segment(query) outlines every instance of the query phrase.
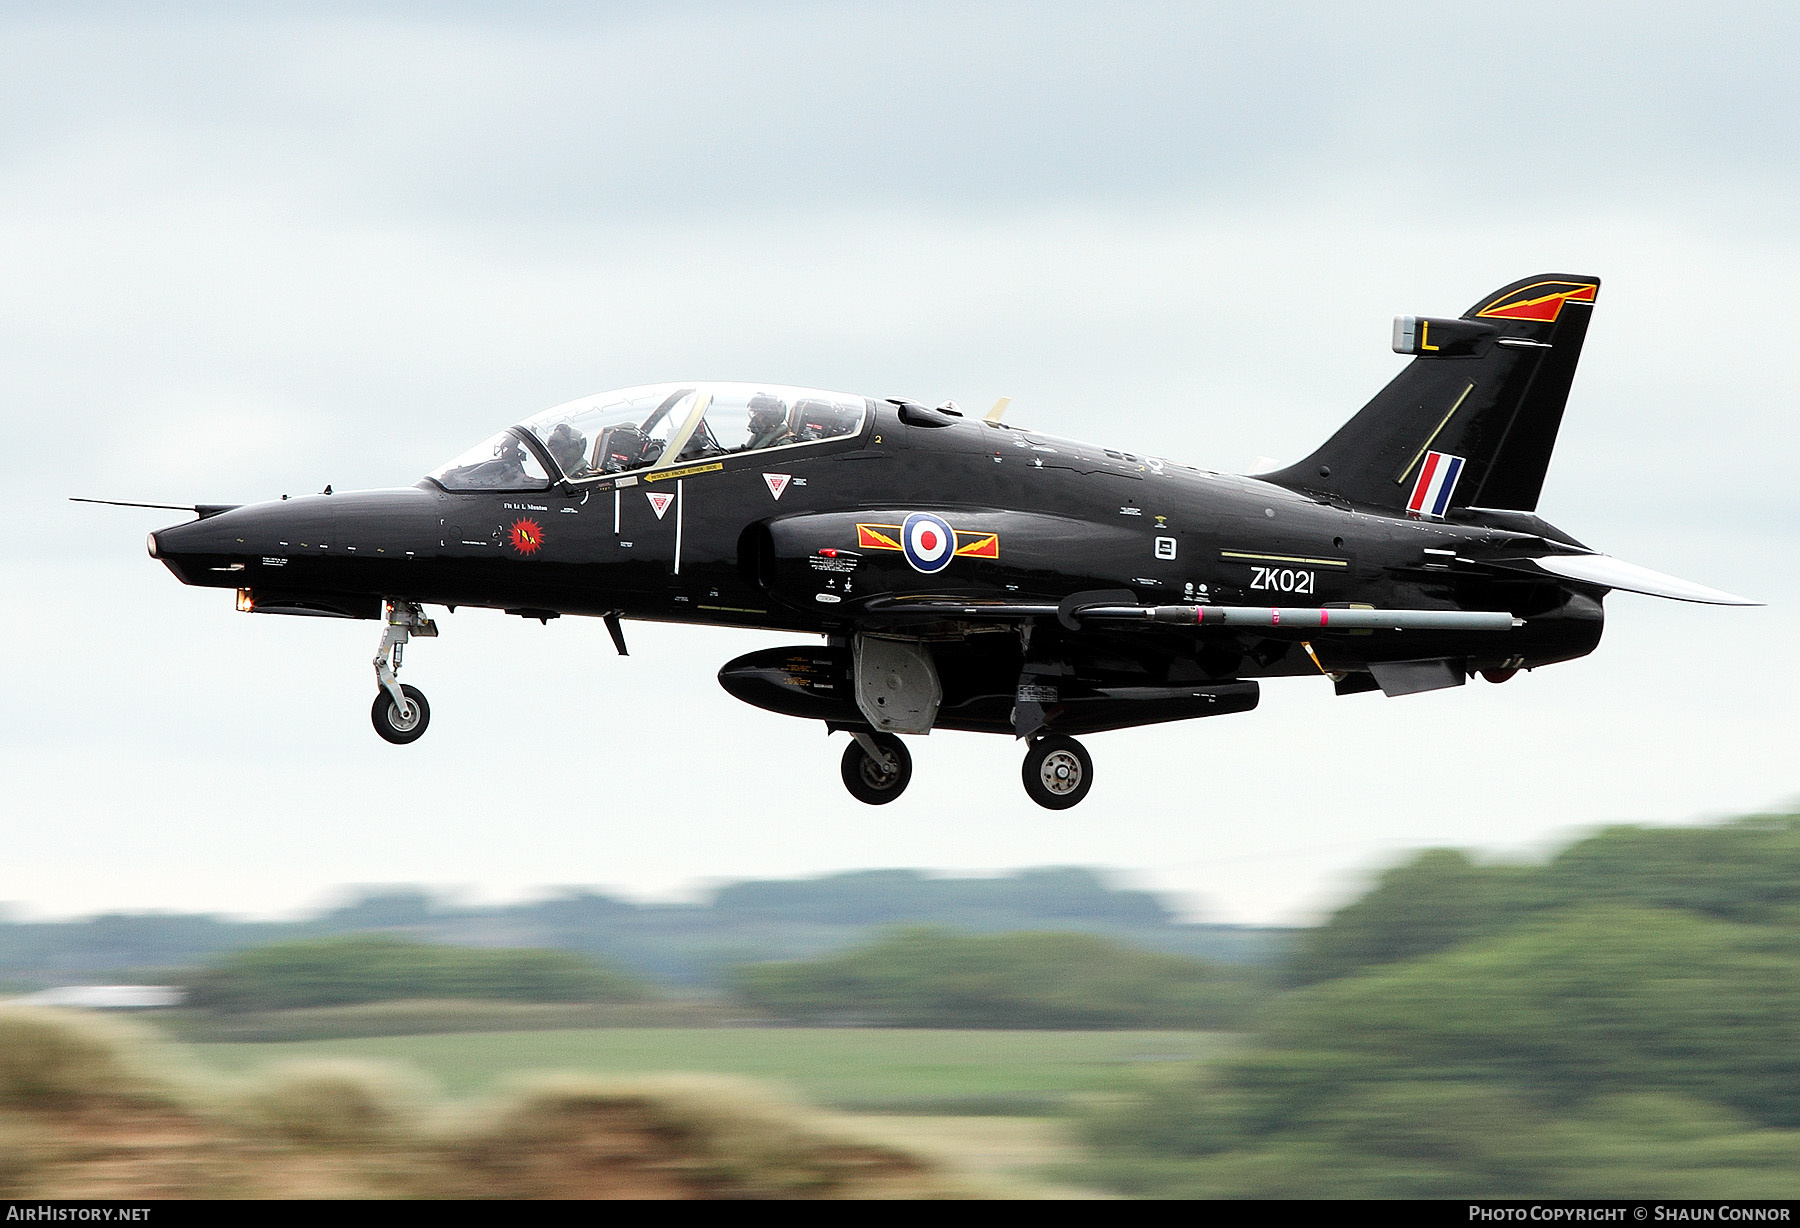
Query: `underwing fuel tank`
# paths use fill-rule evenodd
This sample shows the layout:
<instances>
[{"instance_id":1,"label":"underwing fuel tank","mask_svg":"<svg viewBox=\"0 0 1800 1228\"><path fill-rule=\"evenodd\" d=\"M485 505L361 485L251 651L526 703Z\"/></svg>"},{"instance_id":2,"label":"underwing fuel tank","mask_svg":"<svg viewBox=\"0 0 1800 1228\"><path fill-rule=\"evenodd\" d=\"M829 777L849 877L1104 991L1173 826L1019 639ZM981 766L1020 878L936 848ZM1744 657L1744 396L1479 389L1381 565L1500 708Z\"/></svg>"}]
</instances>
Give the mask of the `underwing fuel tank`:
<instances>
[{"instance_id":1,"label":"underwing fuel tank","mask_svg":"<svg viewBox=\"0 0 1800 1228\"><path fill-rule=\"evenodd\" d=\"M718 673L719 684L732 696L755 707L785 715L823 720L836 725L861 726L866 723L855 702L850 651L846 649L806 645L762 650L731 660Z\"/></svg>"},{"instance_id":2,"label":"underwing fuel tank","mask_svg":"<svg viewBox=\"0 0 1800 1228\"><path fill-rule=\"evenodd\" d=\"M1021 679L1016 661L1011 669L993 673L984 682L965 686L966 670L939 667L949 682L934 728L982 732L1019 733L1019 713L1025 709L1034 714L1027 732L1090 733L1136 725L1250 711L1256 707L1261 694L1257 681L1172 685L1119 685L1073 676ZM761 650L730 661L718 673L720 684L729 694L753 706L784 715L820 720L835 728L866 729L870 725L856 703L852 652L848 647L804 645ZM946 645L941 651L959 651Z\"/></svg>"}]
</instances>

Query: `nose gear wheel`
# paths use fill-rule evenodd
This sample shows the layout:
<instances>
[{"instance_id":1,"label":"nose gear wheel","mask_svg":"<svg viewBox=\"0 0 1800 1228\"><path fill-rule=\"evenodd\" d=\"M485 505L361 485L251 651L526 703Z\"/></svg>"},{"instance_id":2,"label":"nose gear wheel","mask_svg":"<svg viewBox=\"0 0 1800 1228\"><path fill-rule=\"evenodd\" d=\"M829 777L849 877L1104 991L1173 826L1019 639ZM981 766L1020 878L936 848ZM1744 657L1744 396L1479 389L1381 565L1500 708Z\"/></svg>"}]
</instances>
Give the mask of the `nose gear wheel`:
<instances>
[{"instance_id":1,"label":"nose gear wheel","mask_svg":"<svg viewBox=\"0 0 1800 1228\"><path fill-rule=\"evenodd\" d=\"M1025 790L1034 802L1048 809L1061 810L1075 806L1086 796L1092 784L1093 774L1091 759L1080 743L1066 736L1054 735L1035 740L1027 749L1021 773Z\"/></svg>"},{"instance_id":2,"label":"nose gear wheel","mask_svg":"<svg viewBox=\"0 0 1800 1228\"><path fill-rule=\"evenodd\" d=\"M430 709L421 691L408 684L401 684L400 688L407 703L406 710L402 710L385 689L378 693L372 706L371 717L377 733L388 742L403 745L414 741L423 735L429 723Z\"/></svg>"},{"instance_id":3,"label":"nose gear wheel","mask_svg":"<svg viewBox=\"0 0 1800 1228\"><path fill-rule=\"evenodd\" d=\"M911 756L900 738L891 733L858 734L846 749L841 765L841 775L846 788L858 800L871 805L882 805L897 799L908 785L912 772Z\"/></svg>"}]
</instances>

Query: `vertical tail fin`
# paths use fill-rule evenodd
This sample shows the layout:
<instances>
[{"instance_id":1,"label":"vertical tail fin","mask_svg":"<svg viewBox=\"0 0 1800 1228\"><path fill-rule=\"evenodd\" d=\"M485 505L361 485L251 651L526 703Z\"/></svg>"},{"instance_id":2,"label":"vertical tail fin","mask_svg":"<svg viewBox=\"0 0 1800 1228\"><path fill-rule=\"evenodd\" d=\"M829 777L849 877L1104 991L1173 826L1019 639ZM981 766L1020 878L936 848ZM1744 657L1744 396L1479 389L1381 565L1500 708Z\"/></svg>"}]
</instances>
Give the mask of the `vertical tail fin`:
<instances>
[{"instance_id":1,"label":"vertical tail fin","mask_svg":"<svg viewBox=\"0 0 1800 1228\"><path fill-rule=\"evenodd\" d=\"M1395 321L1394 349L1415 359L1327 442L1299 464L1259 477L1285 486L1424 517L1441 518L1451 507L1476 506L1532 511L1536 508L1600 283L1597 277L1544 273L1518 281L1486 297L1457 319L1403 317Z\"/></svg>"}]
</instances>

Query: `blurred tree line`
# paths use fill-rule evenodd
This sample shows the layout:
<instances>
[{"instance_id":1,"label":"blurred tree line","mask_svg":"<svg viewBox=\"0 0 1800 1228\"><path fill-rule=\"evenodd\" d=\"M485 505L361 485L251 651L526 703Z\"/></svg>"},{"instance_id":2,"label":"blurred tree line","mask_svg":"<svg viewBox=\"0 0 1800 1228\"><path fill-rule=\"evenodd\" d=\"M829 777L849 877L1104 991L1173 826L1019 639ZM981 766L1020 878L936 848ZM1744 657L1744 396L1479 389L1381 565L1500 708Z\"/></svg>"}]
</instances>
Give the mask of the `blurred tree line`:
<instances>
[{"instance_id":1,"label":"blurred tree line","mask_svg":"<svg viewBox=\"0 0 1800 1228\"><path fill-rule=\"evenodd\" d=\"M1495 935L1572 904L1609 903L1671 909L1738 923L1790 925L1800 922L1800 833L1793 816L1753 818L1718 826L1669 828L1617 827L1604 830L1558 853L1545 864L1476 864L1461 850L1430 850L1383 876L1374 889L1318 928L1301 933L1290 967L1295 981L1312 984L1367 967L1443 950L1475 938Z\"/></svg>"},{"instance_id":2,"label":"blurred tree line","mask_svg":"<svg viewBox=\"0 0 1800 1228\"><path fill-rule=\"evenodd\" d=\"M1295 988L1274 1003L1247 1046L1223 1064L1139 1087L1085 1121L1102 1179L1129 1192L1197 1196L1536 1196L1793 1197L1800 1192L1800 816L1778 816L1707 828L1613 828L1581 841L1540 865L1478 865L1462 854L1436 849L1389 872L1366 895L1302 938L1288 972Z\"/></svg>"},{"instance_id":3,"label":"blurred tree line","mask_svg":"<svg viewBox=\"0 0 1800 1228\"><path fill-rule=\"evenodd\" d=\"M1234 1028L1244 1025L1254 1004L1266 993L1267 978L1250 969L1215 965L1188 957L1134 949L1093 935L1074 933L969 934L942 927L909 927L837 956L817 960L751 965L736 970L732 986L744 1001L774 1016L800 1022L932 1028L1114 1029L1129 1028Z\"/></svg>"},{"instance_id":4,"label":"blurred tree line","mask_svg":"<svg viewBox=\"0 0 1800 1228\"><path fill-rule=\"evenodd\" d=\"M638 979L567 951L520 948L486 949L427 944L374 934L275 943L230 955L187 978L188 1007L223 1012L274 1010L401 1000L491 1000L540 1003L633 1002L647 997L647 987Z\"/></svg>"},{"instance_id":5,"label":"blurred tree line","mask_svg":"<svg viewBox=\"0 0 1800 1228\"><path fill-rule=\"evenodd\" d=\"M803 1024L967 1028L1087 1029L1240 1027L1269 990L1267 974L1132 948L1091 935L1062 933L971 934L942 927L913 927L830 958L749 965L734 972L734 997L764 1017ZM224 1014L397 1001L499 1001L541 1003L617 1003L646 1001L662 992L620 970L570 952L518 948L484 949L419 943L376 934L276 943L231 954L185 976L188 1008Z\"/></svg>"},{"instance_id":6,"label":"blurred tree line","mask_svg":"<svg viewBox=\"0 0 1800 1228\"><path fill-rule=\"evenodd\" d=\"M1236 963L1271 963L1284 954L1293 929L1186 923L1153 894L1119 885L1093 869L1067 867L1028 869L993 877L949 878L914 870L862 870L810 879L726 883L702 901L687 903L631 902L584 889L566 889L542 900L495 906L467 906L412 887L377 889L310 919L286 922L248 922L207 915L119 914L59 922L0 921L0 980L24 989L108 980L158 981L223 953L275 942L374 932L425 942L466 946L554 948L625 966L642 976L679 985L718 987L739 964L822 955L868 940L886 927L930 923L977 932L1049 930L1100 934L1133 946Z\"/></svg>"}]
</instances>

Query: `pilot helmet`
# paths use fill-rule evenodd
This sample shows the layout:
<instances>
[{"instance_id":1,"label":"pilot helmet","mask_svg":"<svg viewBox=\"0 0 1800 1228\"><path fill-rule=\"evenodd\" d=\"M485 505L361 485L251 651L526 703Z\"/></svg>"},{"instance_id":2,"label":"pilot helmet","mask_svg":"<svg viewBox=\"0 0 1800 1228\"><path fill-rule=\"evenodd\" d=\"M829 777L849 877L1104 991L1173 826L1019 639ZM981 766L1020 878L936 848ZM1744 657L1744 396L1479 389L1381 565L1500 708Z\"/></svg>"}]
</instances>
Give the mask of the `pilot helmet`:
<instances>
[{"instance_id":1,"label":"pilot helmet","mask_svg":"<svg viewBox=\"0 0 1800 1228\"><path fill-rule=\"evenodd\" d=\"M765 393L758 393L750 398L747 404L748 416L752 425L759 429L765 429L786 418L787 404L778 398Z\"/></svg>"}]
</instances>

